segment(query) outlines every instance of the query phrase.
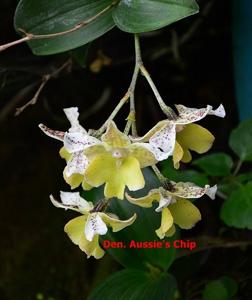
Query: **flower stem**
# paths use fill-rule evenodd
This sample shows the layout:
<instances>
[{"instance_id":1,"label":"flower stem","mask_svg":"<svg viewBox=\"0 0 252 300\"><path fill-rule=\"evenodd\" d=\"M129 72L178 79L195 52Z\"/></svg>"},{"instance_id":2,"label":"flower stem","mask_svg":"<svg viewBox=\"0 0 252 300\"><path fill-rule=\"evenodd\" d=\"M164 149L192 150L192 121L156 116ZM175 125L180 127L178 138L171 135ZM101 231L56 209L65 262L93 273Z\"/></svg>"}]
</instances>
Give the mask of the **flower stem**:
<instances>
[{"instance_id":1,"label":"flower stem","mask_svg":"<svg viewBox=\"0 0 252 300\"><path fill-rule=\"evenodd\" d=\"M162 111L166 114L169 119L174 119L176 118L176 114L174 112L170 107L166 105L160 94L151 77L149 73L143 64L141 64L140 67L141 72L148 82L156 98Z\"/></svg>"},{"instance_id":2,"label":"flower stem","mask_svg":"<svg viewBox=\"0 0 252 300\"><path fill-rule=\"evenodd\" d=\"M167 181L167 179L160 171L156 165L152 166L152 168L155 174L159 180L162 184Z\"/></svg>"},{"instance_id":3,"label":"flower stem","mask_svg":"<svg viewBox=\"0 0 252 300\"><path fill-rule=\"evenodd\" d=\"M133 74L131 82L128 90L130 98L130 112L131 118L129 118L124 131L127 135L128 134L131 127L133 137L134 136L137 136L137 131L136 127L135 114L136 113L135 108L135 90L136 84L140 69L140 65L142 61L141 56L140 46L138 36L134 35L135 55L135 65Z\"/></svg>"},{"instance_id":4,"label":"flower stem","mask_svg":"<svg viewBox=\"0 0 252 300\"><path fill-rule=\"evenodd\" d=\"M94 136L99 138L106 129L108 122L114 119L114 118L120 110L124 104L128 101L129 97L129 92L127 92L124 96L119 102L113 111L105 122L100 128L101 129L90 131L89 133Z\"/></svg>"},{"instance_id":5,"label":"flower stem","mask_svg":"<svg viewBox=\"0 0 252 300\"><path fill-rule=\"evenodd\" d=\"M137 79L139 75L140 71L146 79L150 86L163 112L167 115L169 119L176 119L176 114L170 107L166 105L161 96L150 75L146 69L143 63L142 58L139 38L137 34L134 35L135 55L135 65L133 74L130 85L126 94L120 101L105 123L101 127L101 128L95 131L89 132L94 136L99 137L105 130L108 122L113 119L125 103L130 99L130 112L127 123L124 130L124 134L129 134L131 128L133 136L137 136L136 122L135 117L135 90Z\"/></svg>"}]
</instances>

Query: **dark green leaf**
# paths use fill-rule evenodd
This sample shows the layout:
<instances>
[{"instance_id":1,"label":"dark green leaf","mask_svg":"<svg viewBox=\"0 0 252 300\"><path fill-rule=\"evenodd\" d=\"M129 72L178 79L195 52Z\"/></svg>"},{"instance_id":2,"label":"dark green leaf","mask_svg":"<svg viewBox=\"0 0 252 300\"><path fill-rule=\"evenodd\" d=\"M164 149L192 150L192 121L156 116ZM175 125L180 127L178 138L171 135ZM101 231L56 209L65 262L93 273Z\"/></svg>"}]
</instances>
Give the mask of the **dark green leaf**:
<instances>
[{"instance_id":1,"label":"dark green leaf","mask_svg":"<svg viewBox=\"0 0 252 300\"><path fill-rule=\"evenodd\" d=\"M215 154L205 155L205 156L194 161L192 164L198 167L208 175L213 176L225 176L229 175L233 164L232 158L228 155L224 153L213 153Z\"/></svg>"},{"instance_id":2,"label":"dark green leaf","mask_svg":"<svg viewBox=\"0 0 252 300\"><path fill-rule=\"evenodd\" d=\"M113 17L116 24L120 29L127 32L136 33L151 31L161 28L177 21L181 19L197 13L199 8L195 0L155 0L157 1L149 0L121 0L116 8L113 13Z\"/></svg>"},{"instance_id":3,"label":"dark green leaf","mask_svg":"<svg viewBox=\"0 0 252 300\"><path fill-rule=\"evenodd\" d=\"M207 284L203 292L203 300L229 300L228 293L226 289L222 283L218 280L214 281L213 281Z\"/></svg>"},{"instance_id":4,"label":"dark green leaf","mask_svg":"<svg viewBox=\"0 0 252 300\"><path fill-rule=\"evenodd\" d=\"M21 0L16 10L14 23L16 30L22 29L29 33L36 34L51 34L65 31L75 27L79 23L87 20L96 15L111 4L112 0L99 0L95 1L91 0L52 0L48 1L38 0ZM53 38L47 39L29 41L29 44L34 54L39 55L45 55L58 53L79 47L99 37L109 30L114 26L112 15L113 8L101 15L95 20L77 31Z\"/></svg>"},{"instance_id":5,"label":"dark green leaf","mask_svg":"<svg viewBox=\"0 0 252 300\"><path fill-rule=\"evenodd\" d=\"M220 278L220 280L226 289L228 293L228 295L230 298L236 295L236 294L238 290L238 285L236 281L232 278L228 276L224 276Z\"/></svg>"},{"instance_id":6,"label":"dark green leaf","mask_svg":"<svg viewBox=\"0 0 252 300\"><path fill-rule=\"evenodd\" d=\"M252 161L252 120L246 120L248 121L243 121L237 128L233 130L230 136L229 140L229 144L231 148L239 157L242 161Z\"/></svg>"},{"instance_id":7,"label":"dark green leaf","mask_svg":"<svg viewBox=\"0 0 252 300\"><path fill-rule=\"evenodd\" d=\"M209 181L206 175L200 172L193 170L176 170L173 168L173 164L171 160L167 160L163 162L162 162L161 166L163 175L167 177L171 180L178 182L180 181L187 182L192 182L200 186L203 186L209 183Z\"/></svg>"},{"instance_id":8,"label":"dark green leaf","mask_svg":"<svg viewBox=\"0 0 252 300\"><path fill-rule=\"evenodd\" d=\"M248 183L248 184L239 188L232 193L229 197L223 204L221 210L221 218L228 226L232 226L238 228L245 228L252 229L252 217L251 219L252 213L252 183Z\"/></svg>"},{"instance_id":9,"label":"dark green leaf","mask_svg":"<svg viewBox=\"0 0 252 300\"><path fill-rule=\"evenodd\" d=\"M245 183L249 181L252 181L252 172L246 172L248 173L243 173L238 175L237 177L236 175L236 180L241 183Z\"/></svg>"},{"instance_id":10,"label":"dark green leaf","mask_svg":"<svg viewBox=\"0 0 252 300\"><path fill-rule=\"evenodd\" d=\"M174 295L176 290L176 282L174 278L170 275L165 273L153 274L137 270L132 269L128 269L116 273L112 275L104 281L101 285L97 287L94 291L88 298L88 300L109 300L113 299L118 300L147 300L170 300L174 299Z\"/></svg>"},{"instance_id":11,"label":"dark green leaf","mask_svg":"<svg viewBox=\"0 0 252 300\"><path fill-rule=\"evenodd\" d=\"M212 281L205 286L205 288L203 292L203 300L230 300L237 293L238 287L237 283L236 282L233 278L226 276L224 276L217 280Z\"/></svg>"},{"instance_id":12,"label":"dark green leaf","mask_svg":"<svg viewBox=\"0 0 252 300\"><path fill-rule=\"evenodd\" d=\"M228 182L230 183L224 183L218 184L218 191L222 193L227 196L228 196L240 187L240 184L236 182L237 183L233 182Z\"/></svg>"},{"instance_id":13,"label":"dark green leaf","mask_svg":"<svg viewBox=\"0 0 252 300\"><path fill-rule=\"evenodd\" d=\"M126 267L133 268L137 268L146 270L150 265L165 270L167 270L175 258L175 250L172 246L167 249L163 243L162 248L151 248L139 249L129 248L131 240L138 241L156 241L161 242L154 231L160 227L161 219L161 214L154 211L154 208L142 208L132 204L125 200L122 201L114 198L110 206L111 212L115 213L122 219L130 218L136 211L138 217L134 224L117 233L112 233L111 231L103 238L112 241L122 241L128 247L124 249L118 248L111 248L107 250L116 260ZM131 195L137 197L146 195L151 188L156 187L160 185L151 171L147 169L144 173L146 182L146 186L141 192L130 192ZM167 238L165 241L172 243L172 239Z\"/></svg>"}]
</instances>

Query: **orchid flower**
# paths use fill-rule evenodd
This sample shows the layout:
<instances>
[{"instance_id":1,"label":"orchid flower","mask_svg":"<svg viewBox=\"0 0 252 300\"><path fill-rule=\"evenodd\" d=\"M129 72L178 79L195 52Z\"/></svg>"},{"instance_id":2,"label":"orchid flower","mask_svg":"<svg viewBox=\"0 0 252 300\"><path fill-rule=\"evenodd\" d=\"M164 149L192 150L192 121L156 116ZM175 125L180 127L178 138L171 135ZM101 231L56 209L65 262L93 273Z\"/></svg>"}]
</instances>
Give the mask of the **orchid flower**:
<instances>
[{"instance_id":1,"label":"orchid flower","mask_svg":"<svg viewBox=\"0 0 252 300\"><path fill-rule=\"evenodd\" d=\"M90 147L83 151L90 162L84 174L86 182L90 185L96 187L105 184L104 196L108 198L116 197L120 199L124 199L124 191L126 185L131 191L135 191L144 188L145 182L141 169L155 164L159 161L167 158L166 154L159 149L147 143L132 143L127 135L119 131L114 122L110 121L107 126L107 131L101 136L102 143Z\"/></svg>"},{"instance_id":2,"label":"orchid flower","mask_svg":"<svg viewBox=\"0 0 252 300\"><path fill-rule=\"evenodd\" d=\"M215 138L206 128L194 123L202 119L208 115L214 115L220 117L225 117L225 111L223 105L221 105L215 110L209 105L205 108L198 109L194 108L189 108L182 105L175 105L178 112L178 115L173 119L167 119L159 122L147 133L142 137L136 138L132 138L132 141L137 142L145 142L149 141L150 145L158 148L165 152L169 156L173 156L174 167L179 169L180 161L186 163L191 161L192 157L190 151L191 150L201 154L207 152L211 147ZM167 144L170 144L170 148L167 152Z\"/></svg>"},{"instance_id":3,"label":"orchid flower","mask_svg":"<svg viewBox=\"0 0 252 300\"><path fill-rule=\"evenodd\" d=\"M78 212L82 214L82 216L77 217L71 220L65 225L64 230L68 235L74 244L78 245L81 250L85 252L88 258L91 256L95 257L97 259L101 258L105 254L104 250L100 247L99 242L99 236L106 234L108 230L108 226L111 227L113 232L119 231L130 225L134 222L136 218L136 213L130 218L123 221L118 219L117 215L100 212L95 212L94 207L92 202L89 202L82 198L78 192L60 192L61 202L55 200L52 194L50 197L51 201L55 207L73 210Z\"/></svg>"},{"instance_id":4,"label":"orchid flower","mask_svg":"<svg viewBox=\"0 0 252 300\"><path fill-rule=\"evenodd\" d=\"M168 157L166 153L158 148L148 143L132 143L127 135L119 131L113 121L108 122L106 132L101 136L101 140L91 136L87 132L79 123L78 118L78 108L74 107L63 110L71 124L71 128L66 132L54 131L41 124L40 127L44 133L51 137L59 140L63 142L64 146L60 151L60 155L67 160L67 165L63 173L65 180L72 188L76 188L81 184L84 189L89 189L92 187L97 187L105 183L105 188L104 193L106 198L116 197L120 199L124 198L125 185L132 191L138 190L144 187L145 183L141 168L154 165L159 161L166 159ZM167 150L170 146L168 145Z\"/></svg>"},{"instance_id":5,"label":"orchid flower","mask_svg":"<svg viewBox=\"0 0 252 300\"><path fill-rule=\"evenodd\" d=\"M180 228L185 229L189 229L193 227L197 222L201 220L201 215L199 210L192 202L186 199L199 198L206 194L212 199L214 199L217 188L217 186L210 187L208 184L204 188L196 186L195 184L187 182L187 183L180 182L178 183L172 182L165 187L167 188L161 187L157 189L152 189L146 196L139 198L134 198L127 194L126 195L127 200L132 203L139 206L144 207L152 207L154 201L157 201L159 205L154 211L162 213L161 220L161 226L156 231L156 233L161 240L166 236L172 236L175 232L175 228L174 224L177 224Z\"/></svg>"}]
</instances>

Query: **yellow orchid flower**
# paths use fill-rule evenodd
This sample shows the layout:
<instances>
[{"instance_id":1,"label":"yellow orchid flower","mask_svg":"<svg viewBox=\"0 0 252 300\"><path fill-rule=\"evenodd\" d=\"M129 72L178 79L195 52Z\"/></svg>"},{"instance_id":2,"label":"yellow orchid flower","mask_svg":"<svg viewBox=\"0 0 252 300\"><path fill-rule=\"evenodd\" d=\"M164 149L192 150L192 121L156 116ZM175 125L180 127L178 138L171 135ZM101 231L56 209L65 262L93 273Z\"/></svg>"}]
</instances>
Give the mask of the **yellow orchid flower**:
<instances>
[{"instance_id":1,"label":"yellow orchid flower","mask_svg":"<svg viewBox=\"0 0 252 300\"><path fill-rule=\"evenodd\" d=\"M211 147L215 138L208 130L197 124L193 124L208 115L214 115L220 117L225 117L225 111L223 105L221 105L215 110L209 105L205 108L198 109L194 108L188 108L182 105L175 105L178 112L178 116L174 113L176 117L172 120L163 120L158 123L146 134L142 137L138 138L132 138L133 141L138 142L144 142L149 141L150 144L161 149L162 151L166 152L168 156L172 155L175 169L179 168L180 161L186 163L192 160L190 151L194 151L200 154L207 152ZM168 142L170 146L169 150L166 149Z\"/></svg>"},{"instance_id":2,"label":"yellow orchid flower","mask_svg":"<svg viewBox=\"0 0 252 300\"><path fill-rule=\"evenodd\" d=\"M102 135L101 140L103 143L91 146L83 151L89 162L84 174L85 181L91 186L96 187L103 185L105 182L104 194L106 198L116 197L120 199L124 199L124 192L126 185L130 191L134 191L144 188L145 182L141 169L142 168L156 164L157 161L165 159L166 155L159 149L147 143L132 143L127 135L119 131L114 122L110 121L107 126L106 132Z\"/></svg>"},{"instance_id":3,"label":"yellow orchid flower","mask_svg":"<svg viewBox=\"0 0 252 300\"><path fill-rule=\"evenodd\" d=\"M78 192L73 193L69 192L60 192L61 203L55 199L51 194L50 199L54 206L59 208L70 209L78 212L82 214L82 216L77 217L71 220L65 225L64 230L68 235L74 244L78 245L81 250L86 253L87 257L93 256L97 259L101 258L105 254L104 250L100 247L99 242L99 236L107 234L108 229L107 225L111 227L113 232L119 231L130 225L134 222L136 218L136 213L130 218L123 221L118 219L116 215L110 215L106 213L102 212L97 212L93 211L94 207L92 202L88 202L80 196Z\"/></svg>"},{"instance_id":4,"label":"yellow orchid flower","mask_svg":"<svg viewBox=\"0 0 252 300\"><path fill-rule=\"evenodd\" d=\"M195 198L199 198L206 194L212 199L214 199L217 188L217 186L209 187L211 186L207 185L203 188L199 187L194 184L189 182L185 183L180 182L178 183L171 182L167 187L168 188L160 187L160 188L151 190L146 196L139 198L134 198L127 194L126 195L127 200L132 203L139 206L144 207L152 207L154 201L157 201L159 205L155 210L157 212L161 212L161 226L156 231L156 233L161 240L166 236L172 236L175 232L175 228L174 224L176 224L182 229L191 229L197 222L201 220L201 215L199 210L192 202L186 199Z\"/></svg>"},{"instance_id":5,"label":"yellow orchid flower","mask_svg":"<svg viewBox=\"0 0 252 300\"><path fill-rule=\"evenodd\" d=\"M162 160L168 157L164 151L148 143L132 143L127 135L119 131L113 121L108 122L106 131L102 136L100 140L88 134L86 130L80 125L78 119L79 115L77 106L72 108L64 109L66 115L71 124L70 128L67 132L55 131L42 124L38 125L44 133L49 136L63 142L64 146L60 149L60 156L66 160L67 164L63 174L65 180L73 189L82 184L83 189L88 190L93 187L97 187L105 183L105 189L104 193L106 198L116 197L120 199L124 199L124 190L126 185L132 191L138 190L144 187L145 183L141 168L153 165Z\"/></svg>"}]
</instances>

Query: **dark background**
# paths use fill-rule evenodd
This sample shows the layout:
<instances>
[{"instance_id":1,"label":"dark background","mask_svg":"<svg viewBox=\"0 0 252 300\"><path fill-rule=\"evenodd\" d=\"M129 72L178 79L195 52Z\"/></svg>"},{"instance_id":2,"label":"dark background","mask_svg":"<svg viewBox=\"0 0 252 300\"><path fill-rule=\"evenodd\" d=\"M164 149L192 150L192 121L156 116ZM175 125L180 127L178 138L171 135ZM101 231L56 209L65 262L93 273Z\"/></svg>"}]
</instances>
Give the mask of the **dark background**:
<instances>
[{"instance_id":1,"label":"dark background","mask_svg":"<svg viewBox=\"0 0 252 300\"><path fill-rule=\"evenodd\" d=\"M58 156L60 144L48 138L41 133L37 125L42 122L53 128L64 130L68 127L62 108L76 105L80 108L82 124L87 128L97 128L102 125L113 108L126 91L131 78L134 65L133 37L114 29L91 44L88 52L86 68L82 68L74 61L69 68L50 80L41 94L36 105L28 107L20 116L14 117L15 109L21 106L31 99L39 85L43 74L53 72L69 59L69 53L45 57L34 57L26 45L21 45L0 53L0 129L1 141L0 154L1 186L0 219L1 246L0 253L0 300L7 300L74 300L85 299L90 290L107 275L120 267L107 254L103 260L87 259L79 249L71 243L63 231L64 224L71 218L71 214L54 208L49 201L48 195L68 188L61 177L64 163ZM194 16L161 30L141 36L142 50L145 63L166 102L170 104L179 103L194 107L202 107L210 104L216 107L222 102L226 108L227 116L224 120L208 117L207 126L216 136L214 150L229 151L227 145L228 135L238 122L234 93L231 30L231 9L229 0L216 1L200 0L201 14ZM240 299L250 299L249 278L251 263L242 250L234 249L227 252L217 249L202 256L208 262L199 271L183 280L185 284L181 287L186 299L200 299L198 295L191 295L189 291L197 290L197 285L202 284L209 279L215 279L225 271L240 280ZM138 128L140 133L144 133L159 120L164 118L146 82L141 77L138 83L136 93ZM14 12L17 1L11 0L0 0L0 40L2 44L17 38L12 25ZM104 66L97 74L89 69L101 51L112 60L109 66ZM217 232L219 222L208 219L210 231ZM174 52L172 49L176 37L185 41ZM127 116L127 111L123 109L117 120L123 126L123 121Z\"/></svg>"}]
</instances>

